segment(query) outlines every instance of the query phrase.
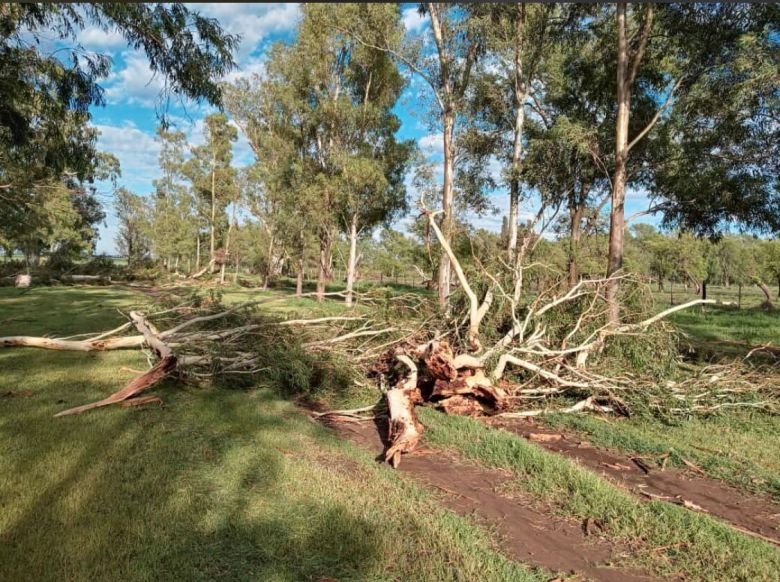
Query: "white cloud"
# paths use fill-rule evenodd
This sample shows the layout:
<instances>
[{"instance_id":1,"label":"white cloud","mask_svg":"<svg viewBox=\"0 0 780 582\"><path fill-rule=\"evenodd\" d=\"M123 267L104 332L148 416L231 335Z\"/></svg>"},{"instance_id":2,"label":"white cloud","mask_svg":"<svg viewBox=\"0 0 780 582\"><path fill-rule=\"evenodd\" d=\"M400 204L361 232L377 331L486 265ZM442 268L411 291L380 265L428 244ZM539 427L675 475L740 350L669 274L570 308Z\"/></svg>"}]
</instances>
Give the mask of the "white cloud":
<instances>
[{"instance_id":1,"label":"white cloud","mask_svg":"<svg viewBox=\"0 0 780 582\"><path fill-rule=\"evenodd\" d=\"M238 69L230 72L224 78L225 81L233 83L240 79L250 79L256 75L262 78L265 76L265 56L257 58L250 58L244 63L239 65Z\"/></svg>"},{"instance_id":2,"label":"white cloud","mask_svg":"<svg viewBox=\"0 0 780 582\"><path fill-rule=\"evenodd\" d=\"M111 76L110 85L105 92L110 103L120 103L137 104L147 107L153 107L164 87L164 81L161 75L155 75L149 66L147 58L140 53L127 51L123 55L126 67Z\"/></svg>"},{"instance_id":3,"label":"white cloud","mask_svg":"<svg viewBox=\"0 0 780 582\"><path fill-rule=\"evenodd\" d=\"M426 17L419 14L418 8L407 8L402 13L402 22L407 32L418 32L424 27L427 21Z\"/></svg>"},{"instance_id":4,"label":"white cloud","mask_svg":"<svg viewBox=\"0 0 780 582\"><path fill-rule=\"evenodd\" d=\"M248 4L244 3L209 3L191 5L191 8L207 16L218 19L222 27L227 31L233 34L240 34L241 42L238 52L238 59L239 64L259 47L257 46L270 35L286 33L294 29L300 17L300 4L294 3Z\"/></svg>"},{"instance_id":5,"label":"white cloud","mask_svg":"<svg viewBox=\"0 0 780 582\"><path fill-rule=\"evenodd\" d=\"M123 36L115 30L105 31L96 26L91 26L82 30L78 36L78 42L88 49L96 51L105 51L110 52L111 50L126 46L126 42Z\"/></svg>"},{"instance_id":6,"label":"white cloud","mask_svg":"<svg viewBox=\"0 0 780 582\"><path fill-rule=\"evenodd\" d=\"M98 140L98 149L113 154L119 159L122 172L122 180L137 182L139 179L150 184L151 180L159 176L158 157L160 146L154 136L141 130L129 121L120 126L106 125L95 125L100 133Z\"/></svg>"},{"instance_id":7,"label":"white cloud","mask_svg":"<svg viewBox=\"0 0 780 582\"><path fill-rule=\"evenodd\" d=\"M418 142L419 146L423 151L425 153L436 153L441 154L443 151L443 137L441 133L431 134L421 137Z\"/></svg>"}]
</instances>

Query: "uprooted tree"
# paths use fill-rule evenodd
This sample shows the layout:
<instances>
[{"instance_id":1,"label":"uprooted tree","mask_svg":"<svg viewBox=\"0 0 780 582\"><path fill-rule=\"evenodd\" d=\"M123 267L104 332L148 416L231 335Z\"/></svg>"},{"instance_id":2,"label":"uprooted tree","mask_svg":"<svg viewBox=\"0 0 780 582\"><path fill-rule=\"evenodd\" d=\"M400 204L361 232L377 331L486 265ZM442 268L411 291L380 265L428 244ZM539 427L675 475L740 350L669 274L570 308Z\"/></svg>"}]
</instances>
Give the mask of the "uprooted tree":
<instances>
[{"instance_id":1,"label":"uprooted tree","mask_svg":"<svg viewBox=\"0 0 780 582\"><path fill-rule=\"evenodd\" d=\"M540 238L531 227L524 233L515 262L509 266L502 257L494 273L476 259L477 270L467 273L443 235L434 213L421 204L422 214L451 262L461 288L446 314L438 310L433 301L413 294L391 297L369 293L357 295L357 306L344 315L282 320L251 312L254 306L282 300L283 296L259 299L223 309L218 302L203 306L180 300L172 307L147 315L135 310L129 313L129 322L109 331L77 339L18 336L0 338L0 347L34 347L58 350L94 351L150 348L158 362L106 399L61 411L56 416L76 414L99 407L130 400L172 376L196 381L202 378L253 378L276 373L282 353L290 359L303 359L315 354L339 357L333 368L360 369L377 379L385 405L314 413L330 419L352 419L381 413L385 406L389 420L386 460L397 467L402 454L414 450L425 431L415 412L416 404L431 403L449 414L531 416L552 412L570 413L588 411L627 413L638 393L657 383L657 378L643 378L640 371L630 371L618 377L605 371L615 362L605 361L611 343L637 344L642 351L655 344L668 346L668 332L654 325L673 312L713 301L699 299L648 317L648 308L627 309L627 321L617 326L609 322L605 292L609 279L585 279L570 287L563 272L556 281L532 293L525 278L530 271L549 268L532 257ZM725 405L773 406L762 399L744 403L722 400L740 392L726 390L709 401L671 390L681 412L707 411ZM527 403L565 397L575 397L574 404L528 408ZM674 359L672 348L657 359ZM626 290L631 277L621 275ZM368 318L366 306L379 316ZM710 383L715 392L722 386ZM125 335L134 327L136 335Z\"/></svg>"}]
</instances>

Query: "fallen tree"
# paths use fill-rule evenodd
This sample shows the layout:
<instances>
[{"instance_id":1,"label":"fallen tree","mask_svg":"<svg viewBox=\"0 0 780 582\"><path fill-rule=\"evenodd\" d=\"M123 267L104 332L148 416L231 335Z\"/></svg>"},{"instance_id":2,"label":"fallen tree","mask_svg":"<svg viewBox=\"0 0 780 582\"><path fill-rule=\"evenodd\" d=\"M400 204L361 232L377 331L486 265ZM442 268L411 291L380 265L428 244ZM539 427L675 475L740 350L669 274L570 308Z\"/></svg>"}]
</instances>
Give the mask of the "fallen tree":
<instances>
[{"instance_id":1,"label":"fallen tree","mask_svg":"<svg viewBox=\"0 0 780 582\"><path fill-rule=\"evenodd\" d=\"M442 236L433 213L423 208L424 216L450 258L460 286L449 314L442 314L427 298L412 294L389 297L382 294L356 294L359 306L344 314L282 320L253 312L257 306L287 299L283 296L258 299L225 308L216 303L171 298L175 305L147 316L137 310L130 313L128 322L103 333L65 338L14 336L0 338L0 347L30 347L55 350L90 351L150 348L157 362L122 388L102 400L61 411L56 416L70 415L121 402L160 402L157 398L138 396L169 377L187 381L224 378L254 382L264 374L272 378L302 378L296 358L337 355L342 359L319 377L331 377L351 368L360 368L377 381L389 419L387 461L397 467L403 454L416 450L425 430L414 407L428 403L450 414L532 416L550 413L616 412L626 414L639 396L652 392L658 377L614 376L603 362L613 344L625 341L646 347L647 338L667 336L657 326L666 316L695 305L716 303L700 299L654 314L645 308L627 314L622 325L608 324L604 294L609 279L584 279L570 287L564 273L558 283L531 294L525 286L525 273L539 265L526 259L535 246L534 231L529 227L513 265L503 265L504 272L492 272L477 261L477 271L468 272ZM773 396L740 403L734 385L707 378L708 392L667 389L665 396L679 403L665 409L670 413L707 413L733 406L772 407ZM319 416L359 420L378 413L376 405L348 411L329 411ZM364 305L380 316L371 319ZM304 390L299 383L287 393ZM343 299L344 292L325 294ZM706 380L699 379L690 386L698 386ZM133 328L135 335L123 335Z\"/></svg>"}]
</instances>

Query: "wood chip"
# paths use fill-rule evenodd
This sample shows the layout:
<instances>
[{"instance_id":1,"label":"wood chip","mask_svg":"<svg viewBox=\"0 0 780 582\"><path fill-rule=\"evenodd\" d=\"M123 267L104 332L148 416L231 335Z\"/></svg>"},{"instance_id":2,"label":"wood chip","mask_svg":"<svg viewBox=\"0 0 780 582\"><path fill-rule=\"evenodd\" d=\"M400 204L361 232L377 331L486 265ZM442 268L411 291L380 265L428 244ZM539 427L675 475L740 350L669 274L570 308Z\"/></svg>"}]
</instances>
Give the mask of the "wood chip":
<instances>
[{"instance_id":1,"label":"wood chip","mask_svg":"<svg viewBox=\"0 0 780 582\"><path fill-rule=\"evenodd\" d=\"M685 466L697 473L701 475L706 476L706 472L699 467L695 464L678 455L678 456Z\"/></svg>"},{"instance_id":2,"label":"wood chip","mask_svg":"<svg viewBox=\"0 0 780 582\"><path fill-rule=\"evenodd\" d=\"M554 433L529 433L527 436L528 439L535 442L557 442L563 439L563 435Z\"/></svg>"},{"instance_id":3,"label":"wood chip","mask_svg":"<svg viewBox=\"0 0 780 582\"><path fill-rule=\"evenodd\" d=\"M651 470L650 466L645 463L641 458L637 457L630 457L630 460L640 469L646 474L649 474Z\"/></svg>"}]
</instances>

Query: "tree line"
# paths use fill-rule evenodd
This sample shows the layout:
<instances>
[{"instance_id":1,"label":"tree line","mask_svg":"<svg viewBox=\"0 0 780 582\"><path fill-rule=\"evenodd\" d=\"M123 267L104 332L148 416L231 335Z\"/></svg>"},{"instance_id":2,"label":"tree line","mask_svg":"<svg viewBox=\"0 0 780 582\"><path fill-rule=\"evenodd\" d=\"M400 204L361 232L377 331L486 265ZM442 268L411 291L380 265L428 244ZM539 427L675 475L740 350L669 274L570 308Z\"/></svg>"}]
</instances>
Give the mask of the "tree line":
<instances>
[{"instance_id":1,"label":"tree line","mask_svg":"<svg viewBox=\"0 0 780 582\"><path fill-rule=\"evenodd\" d=\"M416 31L405 31L399 4L304 5L295 39L270 48L264 75L217 87L224 111L206 118L206 144L191 148L182 133L164 125L159 129L161 178L148 199L120 189L116 201L121 223L120 244L133 261L149 255L174 270L211 271L252 267L266 282L284 273L297 279L298 292L314 270L319 294L334 277L334 265L342 265L349 298L360 269L386 273L379 263L414 272L436 288L441 304L448 302L453 286L451 260L423 220L413 220L418 197L442 212L437 219L445 242L464 257L495 250L505 265L522 264L543 248L561 259L570 286L593 272L613 277L606 294L611 321L620 319L620 272L637 269L661 281L684 276L703 285L721 278L727 259L711 257L732 245L754 254L771 256L775 244L748 237L709 242L734 225L748 233L774 236L780 229L778 185L778 5L768 4L427 4L418 6L425 25ZM441 134L442 161L427 162L413 143L399 138L398 104L408 88L425 123ZM669 237L645 233L625 212L626 192L645 191L664 228L684 233ZM475 217L490 214L496 196L507 196L508 214L502 234L476 233L470 224ZM743 275L729 274L729 283L775 281L768 261L758 257ZM256 159L246 167L233 167L231 146L238 138L247 140ZM231 39L221 33L220 58L209 63L212 73L227 65ZM404 214L411 218L408 236L386 228ZM645 243L641 257L664 257L652 269L630 254ZM4 240L20 249L21 244L4 230ZM214 96L205 80L200 93ZM539 235L555 232L557 243ZM98 155L90 157L95 176Z\"/></svg>"}]
</instances>

